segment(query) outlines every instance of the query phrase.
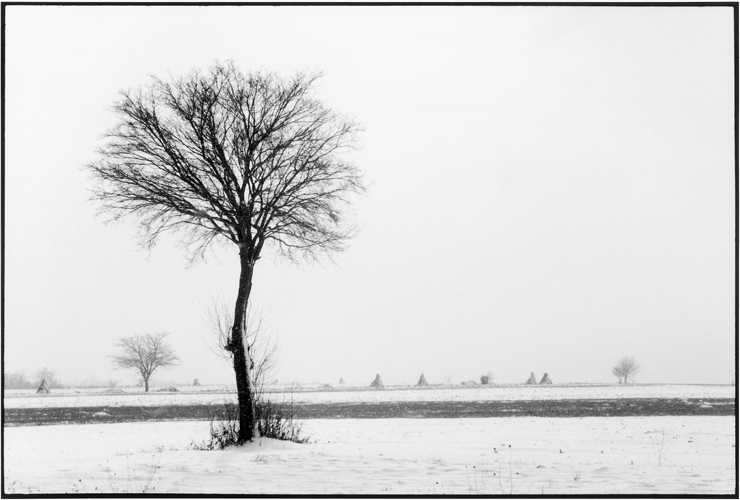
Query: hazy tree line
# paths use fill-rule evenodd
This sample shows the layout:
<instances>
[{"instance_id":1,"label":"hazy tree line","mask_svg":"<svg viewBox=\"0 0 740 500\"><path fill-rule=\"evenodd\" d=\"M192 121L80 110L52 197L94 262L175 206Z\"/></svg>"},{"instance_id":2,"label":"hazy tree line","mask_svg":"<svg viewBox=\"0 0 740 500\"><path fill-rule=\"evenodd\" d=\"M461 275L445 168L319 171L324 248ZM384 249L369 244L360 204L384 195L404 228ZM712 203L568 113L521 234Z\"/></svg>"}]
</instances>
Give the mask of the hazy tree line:
<instances>
[{"instance_id":1,"label":"hazy tree line","mask_svg":"<svg viewBox=\"0 0 740 500\"><path fill-rule=\"evenodd\" d=\"M27 375L25 370L19 370L12 372L3 372L3 379L4 388L9 390L16 389L32 389L36 390L45 379L46 385L48 389L60 389L73 387L80 388L114 388L124 385L119 379L100 379L93 376L80 381L72 382L66 381L58 376L54 368L49 368L45 367Z\"/></svg>"},{"instance_id":2,"label":"hazy tree line","mask_svg":"<svg viewBox=\"0 0 740 500\"><path fill-rule=\"evenodd\" d=\"M58 380L54 369L44 367L35 372L28 378L23 369L12 373L3 373L4 389L36 389L45 379L48 388L59 388L63 387L62 383Z\"/></svg>"}]
</instances>

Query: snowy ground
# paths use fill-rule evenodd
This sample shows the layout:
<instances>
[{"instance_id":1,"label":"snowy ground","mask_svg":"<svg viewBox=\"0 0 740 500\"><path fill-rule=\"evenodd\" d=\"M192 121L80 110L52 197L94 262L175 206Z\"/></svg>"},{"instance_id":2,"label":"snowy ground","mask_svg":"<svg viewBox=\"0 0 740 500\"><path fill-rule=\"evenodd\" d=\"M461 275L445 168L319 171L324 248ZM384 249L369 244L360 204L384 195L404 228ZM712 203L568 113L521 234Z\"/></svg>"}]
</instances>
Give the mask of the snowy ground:
<instances>
[{"instance_id":1,"label":"snowy ground","mask_svg":"<svg viewBox=\"0 0 740 500\"><path fill-rule=\"evenodd\" d=\"M448 387L432 387L420 388L394 387L382 390L369 390L365 388L283 392L275 393L275 398L280 401L284 397L297 403L409 401L472 401L584 399L651 398L735 398L735 387L727 385L564 385L540 386L512 385L508 386ZM197 388L182 387L176 393L158 392L143 393L141 389L128 388L120 389L126 393L107 393L103 390L92 390L86 389L53 391L51 395L38 396L32 391L6 391L4 402L6 408L26 408L104 406L140 406L218 404L235 398L234 392L223 387Z\"/></svg>"},{"instance_id":2,"label":"snowy ground","mask_svg":"<svg viewBox=\"0 0 740 500\"><path fill-rule=\"evenodd\" d=\"M547 418L308 420L303 423L313 442L304 445L266 440L241 448L222 451L196 451L189 446L206 438L208 422L161 422L4 428L4 493L117 493L332 494L683 494L735 494L735 417L691 417Z\"/></svg>"},{"instance_id":3,"label":"snowy ground","mask_svg":"<svg viewBox=\"0 0 740 500\"><path fill-rule=\"evenodd\" d=\"M116 493L331 494L689 494L735 494L735 420L733 416L657 416L653 417L396 419L338 420L304 420L303 427L313 438L305 445L265 440L227 451L199 451L191 445L208 439L208 422L186 421L105 424L4 427L4 493ZM376 391L358 388L293 392L294 402L465 401L533 400L586 399L651 398L735 398L734 386L682 385L520 386L397 388ZM181 388L178 393L144 392L127 387L125 395L84 389L59 391L47 396L37 396L30 391L5 391L5 408L203 404L221 403L234 394L226 387L213 388Z\"/></svg>"}]
</instances>

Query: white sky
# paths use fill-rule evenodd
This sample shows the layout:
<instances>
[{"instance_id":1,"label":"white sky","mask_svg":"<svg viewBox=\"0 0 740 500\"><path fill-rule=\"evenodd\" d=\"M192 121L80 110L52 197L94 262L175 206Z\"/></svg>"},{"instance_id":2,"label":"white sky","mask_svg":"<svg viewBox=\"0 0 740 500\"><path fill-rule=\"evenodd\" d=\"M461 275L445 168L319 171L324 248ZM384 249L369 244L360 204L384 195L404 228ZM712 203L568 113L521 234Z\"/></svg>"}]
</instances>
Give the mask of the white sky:
<instances>
[{"instance_id":1,"label":"white sky","mask_svg":"<svg viewBox=\"0 0 740 500\"><path fill-rule=\"evenodd\" d=\"M67 7L6 6L5 279L5 371L54 367L62 380L82 382L91 378L134 381L134 375L112 369L109 359L115 339L134 333L169 331L182 365L158 376L160 380L232 383L232 369L207 348L204 316L213 296L233 300L239 275L236 248L225 247L191 269L173 239L164 239L150 255L138 250L133 225L104 226L88 201L90 182L83 165L93 158L103 132L114 123L110 107L119 90L146 83L149 74L164 76L230 59L244 70L267 69L287 74L303 69L324 71L319 94L329 105L363 123L362 149L352 155L372 184L367 196L354 206L362 232L334 263L295 265L268 256L258 262L252 296L281 344L279 381L370 383L378 372L386 384L415 382L423 371L431 383L475 379L491 369L499 382L525 382L530 372L549 373L554 382L612 382L611 367L621 355L633 355L645 365L637 382L730 383L734 378L734 176L733 13L730 7L609 8L535 7Z\"/></svg>"}]
</instances>

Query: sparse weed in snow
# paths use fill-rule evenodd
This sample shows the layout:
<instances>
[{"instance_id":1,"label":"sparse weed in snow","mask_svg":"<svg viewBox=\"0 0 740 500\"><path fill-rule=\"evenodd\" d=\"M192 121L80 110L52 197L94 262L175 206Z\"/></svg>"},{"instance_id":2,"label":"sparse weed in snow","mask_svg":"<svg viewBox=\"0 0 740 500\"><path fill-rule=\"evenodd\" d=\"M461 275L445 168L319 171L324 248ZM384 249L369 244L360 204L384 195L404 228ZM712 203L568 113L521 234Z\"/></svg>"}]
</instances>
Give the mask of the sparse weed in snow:
<instances>
[{"instance_id":1,"label":"sparse weed in snow","mask_svg":"<svg viewBox=\"0 0 740 500\"><path fill-rule=\"evenodd\" d=\"M496 454L498 465L498 476L497 474L500 489L503 495L504 494L512 495L514 492L514 488L517 481L516 481L514 476L519 474L513 472L512 464L513 452L511 445L508 445L509 450L508 465L508 471L504 472L502 462L500 458L500 454L494 447L494 453Z\"/></svg>"},{"instance_id":2,"label":"sparse weed in snow","mask_svg":"<svg viewBox=\"0 0 740 500\"><path fill-rule=\"evenodd\" d=\"M136 474L136 470L131 469L129 464L128 455L126 461L126 480L125 489L120 488L118 483L120 479L114 471L107 465L102 470L108 475L108 483L110 490L114 493L155 493L157 483L152 485L157 471L161 468L160 464L164 448L160 448L157 460L147 467L148 470L143 477L143 482L139 482L139 479ZM153 459L156 456L152 455Z\"/></svg>"},{"instance_id":3,"label":"sparse weed in snow","mask_svg":"<svg viewBox=\"0 0 740 500\"><path fill-rule=\"evenodd\" d=\"M486 475L494 475L493 471L487 471L483 469L480 469L475 466L472 466L472 481L471 478L471 471L468 472L468 489L471 494L476 495L485 494L487 489L486 486Z\"/></svg>"},{"instance_id":4,"label":"sparse weed in snow","mask_svg":"<svg viewBox=\"0 0 740 500\"><path fill-rule=\"evenodd\" d=\"M308 443L310 436L305 436L301 425L295 421L292 401L283 405L277 405L259 395L255 404L258 436L299 443ZM221 415L216 409L212 411L210 417L210 440L198 444L193 442L191 446L195 449L204 450L224 449L237 444L239 427L239 410L237 405L232 402L225 402Z\"/></svg>"},{"instance_id":5,"label":"sparse weed in snow","mask_svg":"<svg viewBox=\"0 0 740 500\"><path fill-rule=\"evenodd\" d=\"M653 452L658 462L658 466L662 466L663 462L668 462L674 465L671 461L666 458L665 455L667 451L671 444L671 438L666 436L666 432L662 429L657 436L651 436L651 439Z\"/></svg>"},{"instance_id":6,"label":"sparse weed in snow","mask_svg":"<svg viewBox=\"0 0 740 500\"><path fill-rule=\"evenodd\" d=\"M498 483L498 488L503 495L513 495L519 473L513 471L512 458L513 460L513 450L510 445L501 445L507 446L509 451L507 463L505 465L501 458L501 454L496 447L493 451L496 458L497 468L488 470L473 465L468 472L468 489L471 494L477 495L494 493L495 486L492 486L488 492L487 479L493 477Z\"/></svg>"}]
</instances>

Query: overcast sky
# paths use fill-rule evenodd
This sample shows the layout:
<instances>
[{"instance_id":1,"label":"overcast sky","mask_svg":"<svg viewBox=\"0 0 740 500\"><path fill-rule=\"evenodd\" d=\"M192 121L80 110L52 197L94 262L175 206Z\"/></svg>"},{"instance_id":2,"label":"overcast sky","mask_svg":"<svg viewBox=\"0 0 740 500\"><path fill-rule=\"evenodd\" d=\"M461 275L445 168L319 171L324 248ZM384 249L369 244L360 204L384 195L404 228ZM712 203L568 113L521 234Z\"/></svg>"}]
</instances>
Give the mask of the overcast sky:
<instances>
[{"instance_id":1,"label":"overcast sky","mask_svg":"<svg viewBox=\"0 0 740 500\"><path fill-rule=\"evenodd\" d=\"M165 239L150 253L138 249L134 225L105 226L88 200L91 183L83 165L94 159L103 133L116 122L110 108L119 91L147 83L149 75L177 76L218 61L232 60L244 71L264 69L288 75L303 69L323 71L318 94L331 107L363 123L362 148L348 156L362 168L371 188L353 207L361 231L345 252L319 264L294 265L268 255L257 263L252 300L280 345L279 381L370 383L378 372L386 384L414 383L423 372L431 383L474 379L491 370L500 383L524 382L531 372L548 373L554 382L615 382L610 369L619 356L634 355L644 366L637 382L730 383L734 378L734 159L733 10L729 7L129 7L59 7L6 5L5 200L5 372L53 367L62 381L82 383L93 378L134 383L135 375L111 369L115 339L135 333L168 331L182 364L155 377L161 382L233 383L233 369L212 353L204 314L214 300L234 301L238 276L237 247L227 245L190 269L175 239Z\"/></svg>"}]
</instances>

